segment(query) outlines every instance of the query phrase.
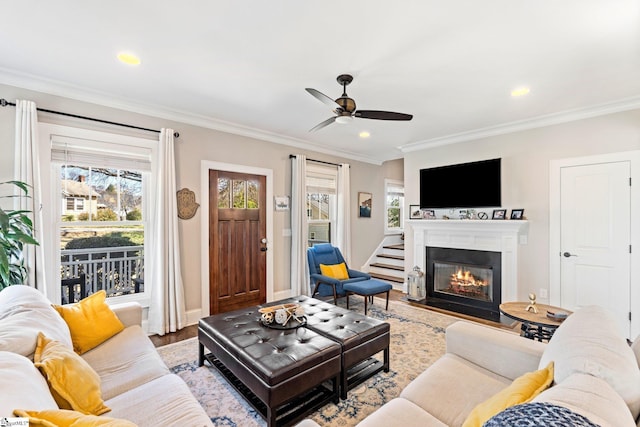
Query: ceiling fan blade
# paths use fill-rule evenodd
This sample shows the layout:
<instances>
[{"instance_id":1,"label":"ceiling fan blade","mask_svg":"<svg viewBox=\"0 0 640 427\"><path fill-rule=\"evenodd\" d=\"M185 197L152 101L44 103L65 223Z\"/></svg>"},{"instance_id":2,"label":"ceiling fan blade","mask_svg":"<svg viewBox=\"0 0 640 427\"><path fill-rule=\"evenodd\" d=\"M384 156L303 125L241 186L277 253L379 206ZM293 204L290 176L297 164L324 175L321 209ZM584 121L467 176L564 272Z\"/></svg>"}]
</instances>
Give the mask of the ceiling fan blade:
<instances>
[{"instance_id":1,"label":"ceiling fan blade","mask_svg":"<svg viewBox=\"0 0 640 427\"><path fill-rule=\"evenodd\" d=\"M333 99L322 93L312 88L306 88L305 90L310 94L325 104L329 106L332 110L341 109L342 109L340 105L336 103Z\"/></svg>"},{"instance_id":2,"label":"ceiling fan blade","mask_svg":"<svg viewBox=\"0 0 640 427\"><path fill-rule=\"evenodd\" d=\"M310 128L309 132L313 132L323 128L331 124L336 120L337 116L334 116L320 123L311 129Z\"/></svg>"},{"instance_id":3,"label":"ceiling fan blade","mask_svg":"<svg viewBox=\"0 0 640 427\"><path fill-rule=\"evenodd\" d=\"M385 120L394 120L407 121L412 119L413 115L394 112L383 111L369 110L359 110L354 113L355 117L370 119Z\"/></svg>"}]
</instances>

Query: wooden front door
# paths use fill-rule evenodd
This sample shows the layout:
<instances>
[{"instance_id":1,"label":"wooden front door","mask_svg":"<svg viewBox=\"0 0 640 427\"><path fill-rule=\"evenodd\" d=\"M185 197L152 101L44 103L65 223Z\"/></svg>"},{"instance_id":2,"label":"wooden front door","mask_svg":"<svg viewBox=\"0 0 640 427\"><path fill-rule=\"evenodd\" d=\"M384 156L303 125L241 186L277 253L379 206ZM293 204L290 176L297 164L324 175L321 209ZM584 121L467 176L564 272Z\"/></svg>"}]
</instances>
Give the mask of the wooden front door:
<instances>
[{"instance_id":1,"label":"wooden front door","mask_svg":"<svg viewBox=\"0 0 640 427\"><path fill-rule=\"evenodd\" d=\"M210 314L222 313L266 302L266 176L215 170L209 170L209 277Z\"/></svg>"}]
</instances>

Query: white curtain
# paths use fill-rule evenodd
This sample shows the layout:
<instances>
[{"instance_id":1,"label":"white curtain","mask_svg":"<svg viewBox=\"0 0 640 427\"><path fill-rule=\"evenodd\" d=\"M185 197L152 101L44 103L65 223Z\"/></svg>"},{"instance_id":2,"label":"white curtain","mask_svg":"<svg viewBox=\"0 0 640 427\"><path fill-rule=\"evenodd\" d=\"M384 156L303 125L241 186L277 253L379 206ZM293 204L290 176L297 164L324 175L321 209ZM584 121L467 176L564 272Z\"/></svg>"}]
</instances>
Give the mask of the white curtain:
<instances>
[{"instance_id":1,"label":"white curtain","mask_svg":"<svg viewBox=\"0 0 640 427\"><path fill-rule=\"evenodd\" d=\"M351 252L351 217L350 174L350 164L342 163L338 169L337 196L337 213L336 236L336 244L340 249L348 265L349 264Z\"/></svg>"},{"instance_id":2,"label":"white curtain","mask_svg":"<svg viewBox=\"0 0 640 427\"><path fill-rule=\"evenodd\" d=\"M154 200L152 204L150 241L147 247L151 248L149 273L148 278L151 285L151 300L148 320L150 333L162 335L182 329L186 322L183 282L181 275L177 208L175 162L174 153L174 130L162 128L160 135L158 153L158 166L154 172L156 177L155 182Z\"/></svg>"},{"instance_id":3,"label":"white curtain","mask_svg":"<svg viewBox=\"0 0 640 427\"><path fill-rule=\"evenodd\" d=\"M14 205L16 209L27 210L31 212L29 215L34 227L34 237L40 244L39 246L25 245L24 250L24 256L29 275L26 284L35 288L46 294L43 229L42 206L42 186L39 167L39 162L37 132L38 124L36 104L32 101L22 100L16 100L15 140L15 155L14 176L15 180L24 182L31 186L29 190L29 197L16 197Z\"/></svg>"},{"instance_id":4,"label":"white curtain","mask_svg":"<svg viewBox=\"0 0 640 427\"><path fill-rule=\"evenodd\" d=\"M310 295L310 284L306 253L307 247L308 225L306 207L306 156L298 154L292 160L292 179L291 202L291 227L292 231L291 250L290 287L291 291L296 295Z\"/></svg>"}]
</instances>

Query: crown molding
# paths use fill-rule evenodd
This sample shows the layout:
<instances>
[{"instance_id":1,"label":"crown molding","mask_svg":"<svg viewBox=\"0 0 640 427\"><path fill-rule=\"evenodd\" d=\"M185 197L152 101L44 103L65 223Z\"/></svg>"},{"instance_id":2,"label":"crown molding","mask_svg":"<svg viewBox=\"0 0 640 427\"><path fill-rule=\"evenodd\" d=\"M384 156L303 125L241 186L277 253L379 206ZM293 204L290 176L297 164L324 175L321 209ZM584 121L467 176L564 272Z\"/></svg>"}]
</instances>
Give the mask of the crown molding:
<instances>
[{"instance_id":1,"label":"crown molding","mask_svg":"<svg viewBox=\"0 0 640 427\"><path fill-rule=\"evenodd\" d=\"M219 120L185 111L172 109L157 105L137 103L105 93L25 73L20 73L10 69L0 67L0 83L25 89L127 111L187 124L273 143L279 144L376 165L380 165L385 161L403 158L387 152L388 158L381 159L364 156L344 150L326 148L302 139L294 138L230 122ZM459 143L575 121L640 108L640 96L637 96L595 106L578 109L568 110L532 118L414 142L396 147L402 154L446 145Z\"/></svg>"},{"instance_id":2,"label":"crown molding","mask_svg":"<svg viewBox=\"0 0 640 427\"><path fill-rule=\"evenodd\" d=\"M9 69L0 67L0 83L25 89L76 100L164 119L264 141L289 146L376 165L381 165L383 160L367 157L344 150L328 149L301 139L294 138L234 123L211 118L180 110L170 109L157 105L136 103L125 99L115 97L107 93L96 91L50 79L24 73L19 73Z\"/></svg>"},{"instance_id":3,"label":"crown molding","mask_svg":"<svg viewBox=\"0 0 640 427\"><path fill-rule=\"evenodd\" d=\"M640 96L637 96L599 105L583 108L563 111L527 119L478 129L466 132L458 133L411 143L397 147L404 153L405 153L447 145L528 130L560 124L620 112L636 109L640 108Z\"/></svg>"}]
</instances>

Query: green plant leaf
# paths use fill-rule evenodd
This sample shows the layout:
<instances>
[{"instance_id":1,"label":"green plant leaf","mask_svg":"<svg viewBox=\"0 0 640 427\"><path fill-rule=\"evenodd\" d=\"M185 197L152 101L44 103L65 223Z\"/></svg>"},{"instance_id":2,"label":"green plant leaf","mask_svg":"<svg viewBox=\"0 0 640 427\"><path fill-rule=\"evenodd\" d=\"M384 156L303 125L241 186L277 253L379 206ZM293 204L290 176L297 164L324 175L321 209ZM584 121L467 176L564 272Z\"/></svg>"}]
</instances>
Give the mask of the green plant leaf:
<instances>
[{"instance_id":1,"label":"green plant leaf","mask_svg":"<svg viewBox=\"0 0 640 427\"><path fill-rule=\"evenodd\" d=\"M31 212L27 210L6 210L0 208L0 289L13 284L23 284L26 280L28 273L27 269L24 263L23 252L24 245L40 245L33 236L33 223L29 215ZM28 197L29 185L23 182L17 181L8 181L6 182L0 182L0 185L13 185L21 189L24 194L20 195L4 196L0 198Z\"/></svg>"}]
</instances>

